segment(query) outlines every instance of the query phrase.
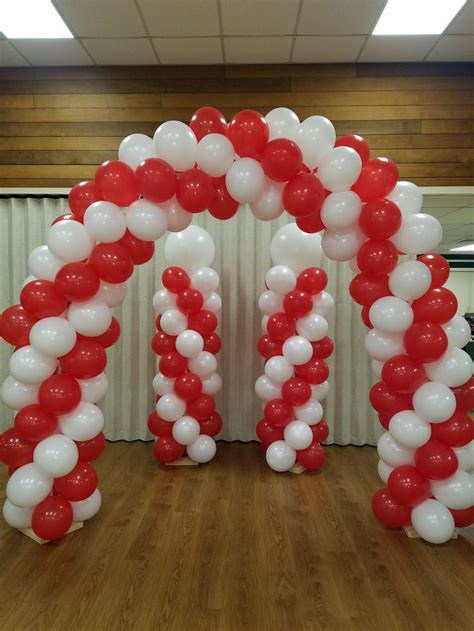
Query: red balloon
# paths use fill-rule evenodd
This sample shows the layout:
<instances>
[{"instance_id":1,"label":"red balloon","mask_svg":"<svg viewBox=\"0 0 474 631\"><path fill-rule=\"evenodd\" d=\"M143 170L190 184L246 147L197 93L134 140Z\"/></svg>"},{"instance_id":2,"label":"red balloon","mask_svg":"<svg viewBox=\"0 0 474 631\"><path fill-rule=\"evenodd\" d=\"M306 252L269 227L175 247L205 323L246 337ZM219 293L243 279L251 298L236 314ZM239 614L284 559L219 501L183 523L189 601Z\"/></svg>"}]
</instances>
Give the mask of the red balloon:
<instances>
[{"instance_id":1,"label":"red balloon","mask_svg":"<svg viewBox=\"0 0 474 631\"><path fill-rule=\"evenodd\" d=\"M177 296L176 303L177 307L185 314L198 313L202 308L204 303L204 299L202 293L196 289L190 287L179 292Z\"/></svg>"},{"instance_id":2,"label":"red balloon","mask_svg":"<svg viewBox=\"0 0 474 631\"><path fill-rule=\"evenodd\" d=\"M79 339L91 341L95 342L99 344L104 348L107 348L113 345L119 339L120 335L120 325L116 318L112 315L112 320L110 325L108 329L102 334L98 336L85 336L78 334L77 338Z\"/></svg>"},{"instance_id":3,"label":"red balloon","mask_svg":"<svg viewBox=\"0 0 474 631\"><path fill-rule=\"evenodd\" d=\"M422 297L414 301L411 305L414 313L414 322L427 321L442 324L446 323L456 315L458 304L455 294L445 287L429 289Z\"/></svg>"},{"instance_id":4,"label":"red balloon","mask_svg":"<svg viewBox=\"0 0 474 631\"><path fill-rule=\"evenodd\" d=\"M385 487L378 490L374 495L372 499L372 509L375 516L383 525L389 528L400 528L410 524L411 512L411 507L400 504L394 499L389 489Z\"/></svg>"},{"instance_id":5,"label":"red balloon","mask_svg":"<svg viewBox=\"0 0 474 631\"><path fill-rule=\"evenodd\" d=\"M63 536L68 531L72 524L73 518L73 510L69 501L59 495L53 495L47 497L34 508L32 515L32 520L31 524L33 532L40 538L46 540L55 540Z\"/></svg>"},{"instance_id":6,"label":"red balloon","mask_svg":"<svg viewBox=\"0 0 474 631\"><path fill-rule=\"evenodd\" d=\"M125 163L118 160L108 160L98 167L95 177L95 181L99 188L103 199L122 207L126 207L139 198L140 192L135 174L132 168Z\"/></svg>"},{"instance_id":7,"label":"red balloon","mask_svg":"<svg viewBox=\"0 0 474 631\"><path fill-rule=\"evenodd\" d=\"M177 443L171 435L162 435L154 442L153 451L154 455L157 460L162 463L167 463L175 461L184 456L185 450L185 446Z\"/></svg>"},{"instance_id":8,"label":"red balloon","mask_svg":"<svg viewBox=\"0 0 474 631\"><path fill-rule=\"evenodd\" d=\"M296 377L292 377L282 385L282 397L288 405L297 406L304 405L311 397L311 388L308 382L301 378Z\"/></svg>"},{"instance_id":9,"label":"red balloon","mask_svg":"<svg viewBox=\"0 0 474 631\"><path fill-rule=\"evenodd\" d=\"M370 315L370 307L366 306L363 306L361 312L361 318L365 326L370 329L374 328L370 320L369 313Z\"/></svg>"},{"instance_id":10,"label":"red balloon","mask_svg":"<svg viewBox=\"0 0 474 631\"><path fill-rule=\"evenodd\" d=\"M147 425L150 432L154 435L158 437L171 434L174 422L167 422L160 418L156 411L153 411L148 418Z\"/></svg>"},{"instance_id":11,"label":"red balloon","mask_svg":"<svg viewBox=\"0 0 474 631\"><path fill-rule=\"evenodd\" d=\"M40 386L38 393L39 404L46 412L56 415L62 415L72 411L81 402L81 389L79 384L76 379L69 375L63 374L54 374L43 382Z\"/></svg>"},{"instance_id":12,"label":"red balloon","mask_svg":"<svg viewBox=\"0 0 474 631\"><path fill-rule=\"evenodd\" d=\"M164 287L169 291L173 293L178 293L183 290L188 288L190 285L190 278L186 271L181 268L174 266L165 269L162 274L162 283Z\"/></svg>"},{"instance_id":13,"label":"red balloon","mask_svg":"<svg viewBox=\"0 0 474 631\"><path fill-rule=\"evenodd\" d=\"M214 332L216 328L218 323L217 316L213 312L203 309L198 312L188 315L188 328L196 331L203 336L207 336Z\"/></svg>"},{"instance_id":14,"label":"red balloon","mask_svg":"<svg viewBox=\"0 0 474 631\"><path fill-rule=\"evenodd\" d=\"M458 467L458 460L456 454L451 447L432 439L415 451L415 465L420 472L426 477L431 480L439 480L447 478L454 474Z\"/></svg>"},{"instance_id":15,"label":"red balloon","mask_svg":"<svg viewBox=\"0 0 474 631\"><path fill-rule=\"evenodd\" d=\"M426 380L426 376L423 364L412 358L407 355L397 355L386 361L383 366L381 375L383 380L391 391L403 394L407 394L415 392Z\"/></svg>"},{"instance_id":16,"label":"red balloon","mask_svg":"<svg viewBox=\"0 0 474 631\"><path fill-rule=\"evenodd\" d=\"M375 276L362 273L358 273L351 281L349 287L349 292L354 301L361 305L370 307L375 301L382 297L391 295L388 283L388 276Z\"/></svg>"},{"instance_id":17,"label":"red balloon","mask_svg":"<svg viewBox=\"0 0 474 631\"><path fill-rule=\"evenodd\" d=\"M305 449L301 450L297 450L297 462L307 469L310 470L315 470L321 468L324 462L325 458L324 450L318 442L314 441L310 446Z\"/></svg>"},{"instance_id":18,"label":"red balloon","mask_svg":"<svg viewBox=\"0 0 474 631\"><path fill-rule=\"evenodd\" d=\"M301 217L296 217L296 224L302 231L307 233L312 234L319 232L325 228L320 215L320 209L308 215Z\"/></svg>"},{"instance_id":19,"label":"red balloon","mask_svg":"<svg viewBox=\"0 0 474 631\"><path fill-rule=\"evenodd\" d=\"M257 344L257 348L260 355L266 360L270 359L272 357L282 355L282 343L274 341L268 334L261 336Z\"/></svg>"},{"instance_id":20,"label":"red balloon","mask_svg":"<svg viewBox=\"0 0 474 631\"><path fill-rule=\"evenodd\" d=\"M332 340L327 335L325 337L317 341L311 342L313 349L313 359L325 359L332 355L334 348L334 344Z\"/></svg>"},{"instance_id":21,"label":"red balloon","mask_svg":"<svg viewBox=\"0 0 474 631\"><path fill-rule=\"evenodd\" d=\"M168 335L162 331L158 331L153 337L151 342L151 346L154 352L158 355L164 355L167 353L172 352L176 350L175 343L176 337Z\"/></svg>"},{"instance_id":22,"label":"red balloon","mask_svg":"<svg viewBox=\"0 0 474 631\"><path fill-rule=\"evenodd\" d=\"M264 411L264 416L273 426L280 427L284 427L293 420L294 416L292 407L287 402L282 399L272 399L265 404Z\"/></svg>"},{"instance_id":23,"label":"red balloon","mask_svg":"<svg viewBox=\"0 0 474 631\"><path fill-rule=\"evenodd\" d=\"M63 295L69 302L77 302L86 301L92 298L99 291L100 279L96 271L90 264L82 262L72 262L64 265L58 272L55 278L54 284L59 293Z\"/></svg>"},{"instance_id":24,"label":"red balloon","mask_svg":"<svg viewBox=\"0 0 474 631\"><path fill-rule=\"evenodd\" d=\"M313 433L313 442L320 443L327 439L329 432L329 428L325 420L321 420L321 421L310 427Z\"/></svg>"},{"instance_id":25,"label":"red balloon","mask_svg":"<svg viewBox=\"0 0 474 631\"><path fill-rule=\"evenodd\" d=\"M407 329L404 335L404 344L407 354L416 360L422 363L429 363L437 360L444 354L448 346L448 338L443 328L438 324L431 322L417 322Z\"/></svg>"},{"instance_id":26,"label":"red balloon","mask_svg":"<svg viewBox=\"0 0 474 631\"><path fill-rule=\"evenodd\" d=\"M54 487L57 492L69 501L81 501L89 497L97 489L98 477L94 467L87 462L79 461L72 471L66 475L61 477L55 478L54 483Z\"/></svg>"},{"instance_id":27,"label":"red balloon","mask_svg":"<svg viewBox=\"0 0 474 631\"><path fill-rule=\"evenodd\" d=\"M132 275L134 267L133 261L127 249L117 243L99 243L93 248L90 258L90 263L102 280L109 283L121 283L126 281Z\"/></svg>"},{"instance_id":28,"label":"red balloon","mask_svg":"<svg viewBox=\"0 0 474 631\"><path fill-rule=\"evenodd\" d=\"M410 394L393 393L383 381L379 381L369 390L369 398L372 406L378 413L389 414L392 416L400 411L413 409L412 402L412 395Z\"/></svg>"},{"instance_id":29,"label":"red balloon","mask_svg":"<svg viewBox=\"0 0 474 631\"><path fill-rule=\"evenodd\" d=\"M283 342L290 337L294 335L296 331L294 318L283 312L278 312L271 315L268 320L267 328L270 338L276 342Z\"/></svg>"},{"instance_id":30,"label":"red balloon","mask_svg":"<svg viewBox=\"0 0 474 631\"><path fill-rule=\"evenodd\" d=\"M364 204L359 218L359 225L363 233L371 239L376 239L383 240L387 239L396 233L400 227L402 218L401 213L397 205L386 199L378 199Z\"/></svg>"},{"instance_id":31,"label":"red balloon","mask_svg":"<svg viewBox=\"0 0 474 631\"><path fill-rule=\"evenodd\" d=\"M448 262L441 254L426 254L419 257L418 260L426 265L430 270L432 279L430 288L442 287L449 277L450 271L450 267Z\"/></svg>"},{"instance_id":32,"label":"red balloon","mask_svg":"<svg viewBox=\"0 0 474 631\"><path fill-rule=\"evenodd\" d=\"M180 375L176 378L173 387L177 396L186 401L197 398L202 393L202 381L199 376L189 372Z\"/></svg>"},{"instance_id":33,"label":"red balloon","mask_svg":"<svg viewBox=\"0 0 474 631\"><path fill-rule=\"evenodd\" d=\"M187 370L188 364L188 360L176 351L172 351L165 354L160 358L159 367L160 372L166 377L171 378L175 378L183 374Z\"/></svg>"},{"instance_id":34,"label":"red balloon","mask_svg":"<svg viewBox=\"0 0 474 631\"><path fill-rule=\"evenodd\" d=\"M387 240L383 241L382 240L368 239L360 248L357 255L357 263L359 268L362 273L372 276L384 276L392 272L396 266L398 259L398 250L392 242Z\"/></svg>"},{"instance_id":35,"label":"red balloon","mask_svg":"<svg viewBox=\"0 0 474 631\"><path fill-rule=\"evenodd\" d=\"M456 398L457 404L458 409L469 411L474 409L474 377L460 387L451 388Z\"/></svg>"},{"instance_id":36,"label":"red balloon","mask_svg":"<svg viewBox=\"0 0 474 631\"><path fill-rule=\"evenodd\" d=\"M289 315L295 318L300 318L310 313L313 306L313 302L310 294L303 290L295 289L285 295L283 301L283 307L285 312Z\"/></svg>"},{"instance_id":37,"label":"red balloon","mask_svg":"<svg viewBox=\"0 0 474 631\"><path fill-rule=\"evenodd\" d=\"M379 421L382 426L385 430L389 431L389 424L392 417L392 414L383 413L379 413L378 415Z\"/></svg>"},{"instance_id":38,"label":"red balloon","mask_svg":"<svg viewBox=\"0 0 474 631\"><path fill-rule=\"evenodd\" d=\"M227 131L227 122L223 114L215 108L207 106L198 109L193 115L190 121L190 126L198 141L208 134L215 133L226 135Z\"/></svg>"},{"instance_id":39,"label":"red balloon","mask_svg":"<svg viewBox=\"0 0 474 631\"><path fill-rule=\"evenodd\" d=\"M298 275L296 288L303 291L307 292L312 295L316 295L325 289L327 285L328 279L327 273L321 268L313 267L304 270Z\"/></svg>"},{"instance_id":40,"label":"red balloon","mask_svg":"<svg viewBox=\"0 0 474 631\"><path fill-rule=\"evenodd\" d=\"M474 423L468 415L468 414L458 409L449 419L444 422L431 424L431 438L451 447L461 447L467 445L472 440L474 440Z\"/></svg>"},{"instance_id":41,"label":"red balloon","mask_svg":"<svg viewBox=\"0 0 474 631\"><path fill-rule=\"evenodd\" d=\"M67 307L67 301L65 297L59 293L53 282L46 280L36 280L30 282L22 288L20 295L20 301L22 306L29 315L36 319L40 319L48 317L57 316L61 315Z\"/></svg>"},{"instance_id":42,"label":"red balloon","mask_svg":"<svg viewBox=\"0 0 474 631\"><path fill-rule=\"evenodd\" d=\"M141 265L149 261L153 257L155 250L155 245L153 241L145 241L137 238L127 229L124 235L117 243L121 246L125 248L131 257L134 265Z\"/></svg>"},{"instance_id":43,"label":"red balloon","mask_svg":"<svg viewBox=\"0 0 474 631\"><path fill-rule=\"evenodd\" d=\"M233 117L228 126L227 134L229 139L232 143L237 154L241 157L249 157L256 158L262 153L269 139L269 130L268 125L264 117L258 111L247 109L239 112Z\"/></svg>"},{"instance_id":44,"label":"red balloon","mask_svg":"<svg viewBox=\"0 0 474 631\"><path fill-rule=\"evenodd\" d=\"M309 383L309 384L316 385L320 384L327 380L329 373L329 368L326 362L322 359L311 358L306 364L295 366L295 374Z\"/></svg>"},{"instance_id":45,"label":"red balloon","mask_svg":"<svg viewBox=\"0 0 474 631\"><path fill-rule=\"evenodd\" d=\"M324 189L320 181L312 173L302 173L290 179L283 189L283 206L288 213L298 218L320 212L324 199Z\"/></svg>"},{"instance_id":46,"label":"red balloon","mask_svg":"<svg viewBox=\"0 0 474 631\"><path fill-rule=\"evenodd\" d=\"M177 188L177 176L173 168L164 160L157 158L148 158L140 163L135 171L136 180L140 193L147 199L156 203L161 203L170 199L175 195Z\"/></svg>"},{"instance_id":47,"label":"red balloon","mask_svg":"<svg viewBox=\"0 0 474 631\"><path fill-rule=\"evenodd\" d=\"M79 339L71 351L59 359L62 373L66 373L77 379L90 379L97 376L105 369L107 362L107 356L103 346L95 342L83 339Z\"/></svg>"},{"instance_id":48,"label":"red balloon","mask_svg":"<svg viewBox=\"0 0 474 631\"><path fill-rule=\"evenodd\" d=\"M38 404L33 404L24 407L17 412L14 421L14 426L18 434L21 438L35 443L42 440L55 432L57 427L57 418L53 415L44 411Z\"/></svg>"},{"instance_id":49,"label":"red balloon","mask_svg":"<svg viewBox=\"0 0 474 631\"><path fill-rule=\"evenodd\" d=\"M282 138L278 138L268 142L262 153L261 160L262 167L265 173L270 179L280 182L285 182L296 176L299 172L303 163L302 153L299 147L293 141Z\"/></svg>"},{"instance_id":50,"label":"red balloon","mask_svg":"<svg viewBox=\"0 0 474 631\"><path fill-rule=\"evenodd\" d=\"M19 467L32 462L33 460L33 453L36 445L25 438L21 437L16 427L5 430L0 436L0 460L8 466Z\"/></svg>"},{"instance_id":51,"label":"red balloon","mask_svg":"<svg viewBox=\"0 0 474 631\"><path fill-rule=\"evenodd\" d=\"M227 220L234 216L237 212L239 207L239 202L232 198L227 189L225 182L225 178L211 178L213 189L213 195L210 203L208 209L211 215L217 219L222 220Z\"/></svg>"},{"instance_id":52,"label":"red balloon","mask_svg":"<svg viewBox=\"0 0 474 631\"><path fill-rule=\"evenodd\" d=\"M409 465L403 465L393 469L388 478L388 489L395 501L400 504L407 506L415 506L431 496L431 489L429 481L425 476L421 474L415 466Z\"/></svg>"},{"instance_id":53,"label":"red balloon","mask_svg":"<svg viewBox=\"0 0 474 631\"><path fill-rule=\"evenodd\" d=\"M359 178L351 189L358 194L363 201L373 201L387 196L393 189L397 182L399 173L396 164L392 161L386 158L379 157L367 161L363 166Z\"/></svg>"},{"instance_id":54,"label":"red balloon","mask_svg":"<svg viewBox=\"0 0 474 631\"><path fill-rule=\"evenodd\" d=\"M370 147L368 143L362 136L354 134L355 135L348 135L338 138L335 143L335 147L344 146L349 147L355 150L359 155L363 164L369 160L370 156Z\"/></svg>"},{"instance_id":55,"label":"red balloon","mask_svg":"<svg viewBox=\"0 0 474 631\"><path fill-rule=\"evenodd\" d=\"M204 337L204 345L203 350L211 353L215 355L220 351L221 347L221 339L218 334L212 333Z\"/></svg>"},{"instance_id":56,"label":"red balloon","mask_svg":"<svg viewBox=\"0 0 474 631\"><path fill-rule=\"evenodd\" d=\"M52 226L59 222L59 221L68 220L75 221L79 223L83 223L82 219L75 215L73 214L67 213L58 216L52 221L51 226Z\"/></svg>"},{"instance_id":57,"label":"red balloon","mask_svg":"<svg viewBox=\"0 0 474 631\"><path fill-rule=\"evenodd\" d=\"M93 203L103 199L101 192L95 181L84 181L74 185L69 192L69 207L76 217L82 221L86 210Z\"/></svg>"},{"instance_id":58,"label":"red balloon","mask_svg":"<svg viewBox=\"0 0 474 631\"><path fill-rule=\"evenodd\" d=\"M191 213L198 213L202 212L208 208L214 196L214 190L211 179L206 173L198 168L191 168L180 174L177 185L176 195L176 199L183 209Z\"/></svg>"},{"instance_id":59,"label":"red balloon","mask_svg":"<svg viewBox=\"0 0 474 631\"><path fill-rule=\"evenodd\" d=\"M82 441L75 441L78 449L78 455L79 461L88 462L95 460L102 454L106 446L105 434L101 432L96 436L90 440Z\"/></svg>"},{"instance_id":60,"label":"red balloon","mask_svg":"<svg viewBox=\"0 0 474 631\"><path fill-rule=\"evenodd\" d=\"M199 421L203 421L207 419L214 413L215 409L215 402L213 397L207 394L203 393L196 398L187 402L186 414L194 418Z\"/></svg>"},{"instance_id":61,"label":"red balloon","mask_svg":"<svg viewBox=\"0 0 474 631\"><path fill-rule=\"evenodd\" d=\"M256 432L257 436L262 443L268 445L278 440L284 440L284 431L283 427L277 427L271 424L266 418L262 418L256 425Z\"/></svg>"},{"instance_id":62,"label":"red balloon","mask_svg":"<svg viewBox=\"0 0 474 631\"><path fill-rule=\"evenodd\" d=\"M17 347L23 346L29 344L29 333L35 321L25 310L19 303L4 310L0 317L0 334L6 342Z\"/></svg>"},{"instance_id":63,"label":"red balloon","mask_svg":"<svg viewBox=\"0 0 474 631\"><path fill-rule=\"evenodd\" d=\"M466 509L449 509L454 518L455 526L459 528L468 527L474 523L474 506Z\"/></svg>"},{"instance_id":64,"label":"red balloon","mask_svg":"<svg viewBox=\"0 0 474 631\"><path fill-rule=\"evenodd\" d=\"M201 434L204 434L212 437L216 435L221 431L223 423L221 415L214 411L208 418L200 422L200 430Z\"/></svg>"}]
</instances>

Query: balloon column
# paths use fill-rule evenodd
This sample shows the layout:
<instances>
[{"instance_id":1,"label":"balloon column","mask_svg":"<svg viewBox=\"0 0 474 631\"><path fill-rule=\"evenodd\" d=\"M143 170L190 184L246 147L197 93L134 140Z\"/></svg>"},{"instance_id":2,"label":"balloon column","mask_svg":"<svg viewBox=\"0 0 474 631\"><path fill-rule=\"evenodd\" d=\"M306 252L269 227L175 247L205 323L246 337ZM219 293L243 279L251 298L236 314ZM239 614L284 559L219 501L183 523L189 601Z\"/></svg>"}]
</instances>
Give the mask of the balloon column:
<instances>
[{"instance_id":1,"label":"balloon column","mask_svg":"<svg viewBox=\"0 0 474 631\"><path fill-rule=\"evenodd\" d=\"M266 289L259 297L259 308L263 314L262 323L263 333L258 343L258 351L265 360L265 374L258 378L255 385L256 394L264 401L264 416L257 425L256 430L266 454L267 464L276 471L287 471L297 462L308 469L319 469L324 461L324 453L320 443L328 437L328 427L323 418L323 409L320 402L327 396L329 370L325 360L332 354L333 346L331 339L327 336L328 323L325 317L334 307L333 297L325 290L328 281L326 271L314 265L319 264L322 256L320 235L304 233L294 222L281 228L272 239L271 254L275 266L268 271L265 282Z\"/></svg>"},{"instance_id":2,"label":"balloon column","mask_svg":"<svg viewBox=\"0 0 474 631\"><path fill-rule=\"evenodd\" d=\"M148 428L157 438L154 444L154 454L158 461L165 463L174 462L186 453L194 462L203 463L212 460L216 451L216 444L213 438L222 428L222 418L215 410L214 395L221 389L222 381L216 370L217 364L215 356L220 351L221 339L215 331L217 324L216 314L221 308L221 299L216 290L220 281L217 272L210 267L215 255L214 243L210 235L202 228L190 225L186 230L168 236L165 243L165 258L170 265L162 274L162 288L155 294L153 302L157 315L156 321L157 331L152 340L152 348L159 357L158 370L153 381L153 388L156 394L156 410L151 413L148 420Z\"/></svg>"}]
</instances>

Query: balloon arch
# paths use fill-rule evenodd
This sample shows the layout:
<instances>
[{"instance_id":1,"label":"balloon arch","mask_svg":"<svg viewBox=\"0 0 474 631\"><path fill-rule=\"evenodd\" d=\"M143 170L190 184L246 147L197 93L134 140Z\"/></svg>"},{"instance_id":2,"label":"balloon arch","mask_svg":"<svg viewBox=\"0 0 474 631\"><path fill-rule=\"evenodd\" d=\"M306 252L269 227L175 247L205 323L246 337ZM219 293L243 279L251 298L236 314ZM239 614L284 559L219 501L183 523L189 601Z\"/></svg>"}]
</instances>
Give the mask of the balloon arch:
<instances>
[{"instance_id":1,"label":"balloon arch","mask_svg":"<svg viewBox=\"0 0 474 631\"><path fill-rule=\"evenodd\" d=\"M148 420L149 429L157 438L153 451L159 462L171 462L186 454L197 463L212 460L216 447L213 438L223 425L212 398L221 386L215 356L222 343L215 331L220 305L217 274L211 267L215 247L207 232L191 224L193 214L207 210L218 219L229 219L245 203L257 218L268 222L285 211L297 220L277 231L271 246L272 262L259 303L263 316L258 350L265 360L265 373L257 381L255 390L264 403L264 416L256 426L269 466L283 472L298 463L309 469L320 468L325 457L320 444L329 435L320 401L327 395L328 358L333 348L325 318L334 302L325 289L328 277L318 264L322 252L333 261L348 261L354 274L348 291L362 309L362 320L368 328L365 344L377 380L368 395L385 431L378 443L380 477L386 485L373 496L374 516L391 529L411 524L420 537L437 544L449 540L455 527L474 522L474 486L469 471L474 469L474 425L465 411L474 406L472 362L462 349L471 333L465 320L457 315L457 297L444 286L450 271L444 258L434 253L398 262L399 254L417 255L435 249L443 235L438 219L422 212L422 194L416 185L398 180L396 163L382 157L371 158L368 142L356 134L337 139L333 125L325 117L311 116L302 122L287 108L275 108L264 117L254 110L242 110L228 124L220 111L206 106L194 114L189 124L171 120L159 126L153 139L137 133L122 140L118 157L99 166L94 181L77 183L68 194L71 213L57 218L48 230L45 243L29 255L30 273L20 293L20 303L4 310L0 323L2 337L15 347L2 389L3 402L15 412L14 426L0 436L0 458L10 469L3 515L13 528L32 528L36 536L49 540L61 537L77 522L93 517L102 502L92 461L104 451L103 416L97 404L107 390L105 349L119 339L120 327L110 310L126 298L126 282L135 267L153 258L155 240L170 231L164 249L169 264L153 302L158 314L152 348L160 357L153 385L158 400Z\"/></svg>"}]
</instances>

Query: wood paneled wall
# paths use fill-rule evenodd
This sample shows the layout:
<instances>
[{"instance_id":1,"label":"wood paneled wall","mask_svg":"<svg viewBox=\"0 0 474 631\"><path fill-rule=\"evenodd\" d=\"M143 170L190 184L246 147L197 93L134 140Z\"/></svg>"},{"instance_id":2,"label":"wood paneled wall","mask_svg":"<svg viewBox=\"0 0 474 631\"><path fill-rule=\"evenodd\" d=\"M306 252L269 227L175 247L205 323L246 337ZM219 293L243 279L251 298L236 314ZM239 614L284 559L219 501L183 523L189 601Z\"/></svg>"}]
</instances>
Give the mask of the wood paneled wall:
<instances>
[{"instance_id":1,"label":"wood paneled wall","mask_svg":"<svg viewBox=\"0 0 474 631\"><path fill-rule=\"evenodd\" d=\"M215 105L228 117L243 108L255 108L264 113L276 106L290 106L302 119L315 113L327 116L334 122L338 135L356 132L367 137L375 155L383 155L397 161L402 176L424 186L474 185L474 80L470 64L339 64L326 65L139 67L5 68L0 70L0 187L68 187L80 180L93 177L97 165L115 156L121 139L131 133L140 132L152 135L158 124L169 119L189 120L194 110L203 105Z\"/></svg>"}]
</instances>

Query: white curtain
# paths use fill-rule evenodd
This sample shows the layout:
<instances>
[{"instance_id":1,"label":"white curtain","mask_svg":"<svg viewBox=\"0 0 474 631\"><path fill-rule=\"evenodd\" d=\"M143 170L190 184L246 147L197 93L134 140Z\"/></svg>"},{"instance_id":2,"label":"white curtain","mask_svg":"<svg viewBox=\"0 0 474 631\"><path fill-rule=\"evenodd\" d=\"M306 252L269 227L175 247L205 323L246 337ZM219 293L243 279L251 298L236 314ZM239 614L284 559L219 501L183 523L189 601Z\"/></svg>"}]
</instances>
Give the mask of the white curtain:
<instances>
[{"instance_id":1,"label":"white curtain","mask_svg":"<svg viewBox=\"0 0 474 631\"><path fill-rule=\"evenodd\" d=\"M287 216L270 223L258 222L246 208L241 208L235 217L228 221L217 221L207 213L196 216L195 222L208 230L215 240L217 253L214 265L221 278L220 290L223 300L219 331L223 339L223 349L218 356L218 369L223 378L223 389L217 399L217 406L224 420L223 440L255 440L255 425L262 416L261 405L254 392L254 382L262 372L262 361L255 350L260 331L260 315L256 302L263 285L265 274L270 265L270 240L275 231L288 220ZM156 245L156 255L153 261L137 269L129 284L129 294L124 304L115 310L122 327L121 339L114 348L108 350L107 372L111 386L102 404L106 420L105 430L107 438L114 440L151 439L146 427L147 416L153 408L153 395L151 384L154 373L154 356L150 348L150 340L154 332L155 315L152 306L152 298L159 285L164 262L162 254L163 244L163 238ZM330 361L330 393L325 405L325 416L330 428L329 442L339 444L376 444L381 429L368 401L368 391L373 381L363 343L366 330L360 321L360 307L352 303L347 288L352 274L346 264L337 264L324 260L323 265L329 273L329 290L335 298L336 309L331 321L329 333L336 343L336 350ZM1 310L18 301L20 288L27 274L27 257L32 248L44 243L46 229L57 215L68 211L66 199L13 198L0 200L0 270ZM8 361L12 348L3 342L0 346L1 381L8 375ZM1 425L5 428L12 423L13 413L0 404Z\"/></svg>"}]
</instances>

